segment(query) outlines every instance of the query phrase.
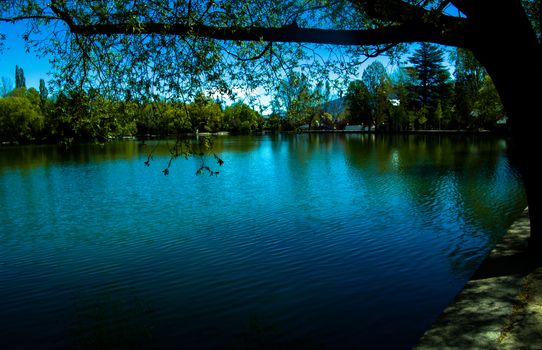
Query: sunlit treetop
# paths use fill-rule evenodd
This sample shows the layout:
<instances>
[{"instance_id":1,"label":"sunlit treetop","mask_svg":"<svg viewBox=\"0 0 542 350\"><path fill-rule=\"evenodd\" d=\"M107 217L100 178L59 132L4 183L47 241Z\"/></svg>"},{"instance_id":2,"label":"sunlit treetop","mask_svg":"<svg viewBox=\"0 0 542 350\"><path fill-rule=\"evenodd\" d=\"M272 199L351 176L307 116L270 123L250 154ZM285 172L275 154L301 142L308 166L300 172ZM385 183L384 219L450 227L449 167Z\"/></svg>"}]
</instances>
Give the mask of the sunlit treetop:
<instances>
[{"instance_id":1,"label":"sunlit treetop","mask_svg":"<svg viewBox=\"0 0 542 350\"><path fill-rule=\"evenodd\" d=\"M396 57L405 47L401 44L425 41L446 45L469 48L473 45L470 33L476 26L475 18L490 5L491 1L443 0L412 1L392 0L318 0L286 1L264 0L249 1L135 0L12 0L0 3L2 21L24 21L27 25L25 40L32 50L51 57L58 89L96 89L110 96L138 99L174 98L187 99L202 90L231 96L238 88L251 89L261 86L272 92L278 81L293 69L303 72L316 81L333 77L348 78L357 73L357 68L363 60L385 53ZM538 17L540 0L525 2L533 19Z\"/></svg>"}]
</instances>

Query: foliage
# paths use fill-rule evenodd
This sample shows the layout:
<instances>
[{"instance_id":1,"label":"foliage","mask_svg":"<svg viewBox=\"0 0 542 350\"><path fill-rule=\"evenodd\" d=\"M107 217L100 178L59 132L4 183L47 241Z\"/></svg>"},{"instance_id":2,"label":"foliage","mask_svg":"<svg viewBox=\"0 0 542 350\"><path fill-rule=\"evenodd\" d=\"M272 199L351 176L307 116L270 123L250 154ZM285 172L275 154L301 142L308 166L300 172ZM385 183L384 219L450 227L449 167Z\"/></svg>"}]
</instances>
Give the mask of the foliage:
<instances>
[{"instance_id":1,"label":"foliage","mask_svg":"<svg viewBox=\"0 0 542 350\"><path fill-rule=\"evenodd\" d=\"M176 135L184 133L195 133L228 131L240 133L248 133L256 131L262 124L261 117L258 113L247 105L239 102L234 104L223 111L221 104L199 92L192 103L176 101L172 102L162 101L145 103L123 102L124 113L130 113L137 124L137 133L141 135L157 135L161 136Z\"/></svg>"},{"instance_id":2,"label":"foliage","mask_svg":"<svg viewBox=\"0 0 542 350\"><path fill-rule=\"evenodd\" d=\"M284 119L280 117L280 115L276 113L272 113L264 122L264 128L268 130L276 132L278 131L282 131L283 129L283 123Z\"/></svg>"},{"instance_id":3,"label":"foliage","mask_svg":"<svg viewBox=\"0 0 542 350\"><path fill-rule=\"evenodd\" d=\"M392 84L392 92L399 103L399 105L392 108L391 114L391 118L393 130L409 130L414 127L415 119L412 112L417 109L417 96L413 90L411 84L410 76L407 73L409 69L407 68L401 67L395 70L395 71L390 79Z\"/></svg>"},{"instance_id":4,"label":"foliage","mask_svg":"<svg viewBox=\"0 0 542 350\"><path fill-rule=\"evenodd\" d=\"M14 89L7 94L6 97L16 97L25 98L27 92L26 87L21 87Z\"/></svg>"},{"instance_id":5,"label":"foliage","mask_svg":"<svg viewBox=\"0 0 542 350\"><path fill-rule=\"evenodd\" d=\"M479 93L486 74L484 69L479 64L471 52L461 49L457 49L455 53L455 57L451 57L455 60L455 80L454 89L456 122L458 127L468 127L470 116L475 107L473 106L479 97Z\"/></svg>"},{"instance_id":6,"label":"foliage","mask_svg":"<svg viewBox=\"0 0 542 350\"><path fill-rule=\"evenodd\" d=\"M40 80L40 89L20 87L9 91L4 98L0 98L0 117L1 121L0 142L49 142L67 144L92 141L101 142L125 136L140 135L157 135L165 137L184 133L228 131L239 133L250 133L263 129L264 121L261 115L247 105L240 102L234 104L223 111L221 105L202 93L197 94L192 103L177 101L168 102L164 100L140 102L127 100L111 100L92 89L88 91L72 90L49 97L44 80Z\"/></svg>"},{"instance_id":7,"label":"foliage","mask_svg":"<svg viewBox=\"0 0 542 350\"><path fill-rule=\"evenodd\" d=\"M16 79L15 88L26 88L26 80L25 78L23 69L20 67L16 66L15 75Z\"/></svg>"},{"instance_id":8,"label":"foliage","mask_svg":"<svg viewBox=\"0 0 542 350\"><path fill-rule=\"evenodd\" d=\"M7 141L25 143L35 141L41 134L44 124L44 118L40 113L39 106L33 105L30 100L24 97L10 97L0 99L0 141Z\"/></svg>"},{"instance_id":9,"label":"foliage","mask_svg":"<svg viewBox=\"0 0 542 350\"><path fill-rule=\"evenodd\" d=\"M410 87L417 98L417 105L420 110L426 110L423 114L423 123L421 119L418 123L426 128L426 122L429 122L431 127L436 127L439 121L435 116L436 109L439 102L448 101L451 95L449 82L450 74L444 63L444 53L443 49L435 45L425 43L421 43L419 49L418 47L408 61L412 64L407 71L411 80Z\"/></svg>"},{"instance_id":10,"label":"foliage","mask_svg":"<svg viewBox=\"0 0 542 350\"><path fill-rule=\"evenodd\" d=\"M313 89L308 76L302 73L291 71L286 78L279 81L276 90L274 102L274 110L280 113L282 112L286 114L286 118L290 121L294 128L310 121L315 113L321 99L319 89Z\"/></svg>"},{"instance_id":11,"label":"foliage","mask_svg":"<svg viewBox=\"0 0 542 350\"><path fill-rule=\"evenodd\" d=\"M350 83L346 94L347 106L350 117L350 122L354 124L359 124L372 125L371 113L372 114L370 102L371 96L369 90L366 85L362 80L355 80Z\"/></svg>"},{"instance_id":12,"label":"foliage","mask_svg":"<svg viewBox=\"0 0 542 350\"><path fill-rule=\"evenodd\" d=\"M333 116L329 113L325 112L321 115L320 119L320 123L322 126L323 127L327 129L333 129L334 125L334 123Z\"/></svg>"},{"instance_id":13,"label":"foliage","mask_svg":"<svg viewBox=\"0 0 542 350\"><path fill-rule=\"evenodd\" d=\"M358 65L367 58L387 52L395 63L406 48L402 43L420 42L410 60L410 84L397 109L389 105L390 93L404 88L388 83L384 67L378 63L371 64L363 73L369 93L370 111L367 124L389 123L401 128L406 127L409 111L428 110L422 115L428 120L423 125L432 128L439 128L444 120L450 127L465 127L469 125L476 97L472 98L480 89L466 86L460 75L456 77L455 92L451 90L441 48L426 42L463 47L472 46L467 32L465 16L476 23L480 20L477 6L487 11L487 18L499 15L498 9L440 0L419 2L391 0L363 1L259 1L251 3L223 1L194 2L189 0L162 2L142 2L127 0L98 1L94 0L54 1L29 0L5 2L0 6L0 21L26 21L28 29L24 36L27 44L41 54L52 54L55 73L55 93L96 90L107 101L138 101L140 114L136 122L140 132L164 134L191 131L215 131L240 127L221 124L221 111L213 104L185 103L203 90L213 95L234 97L240 86L249 91L261 85L268 94L276 92L274 111L287 117L272 128L295 128L304 123L318 124L323 112L321 106L332 90L339 92L355 77L359 76ZM101 139L115 133L111 127L90 121L94 117L78 115L75 129L84 134L99 134ZM540 39L540 0L520 0L534 31ZM25 86L22 68L16 67L16 87ZM45 101L46 91L40 83L41 100ZM457 66L469 64L462 58ZM511 9L518 0L506 5ZM473 36L479 31L472 26Z\"/></svg>"},{"instance_id":14,"label":"foliage","mask_svg":"<svg viewBox=\"0 0 542 350\"><path fill-rule=\"evenodd\" d=\"M10 78L6 77L2 77L1 79L0 92L0 97L3 97L13 90L14 86L13 87L13 83Z\"/></svg>"},{"instance_id":15,"label":"foliage","mask_svg":"<svg viewBox=\"0 0 542 350\"><path fill-rule=\"evenodd\" d=\"M490 77L486 75L478 92L478 98L474 104L474 109L477 125L486 129L494 129L498 120L504 117L504 110L495 87Z\"/></svg>"},{"instance_id":16,"label":"foliage","mask_svg":"<svg viewBox=\"0 0 542 350\"><path fill-rule=\"evenodd\" d=\"M522 4L539 41L542 41L542 30L541 32L542 26L542 5L540 0L522 0Z\"/></svg>"},{"instance_id":17,"label":"foliage","mask_svg":"<svg viewBox=\"0 0 542 350\"><path fill-rule=\"evenodd\" d=\"M187 106L188 114L190 122L194 131L216 132L221 130L222 112L220 105L216 103L210 98L199 92L196 96L193 103Z\"/></svg>"},{"instance_id":18,"label":"foliage","mask_svg":"<svg viewBox=\"0 0 542 350\"><path fill-rule=\"evenodd\" d=\"M260 115L246 104L239 102L225 109L224 114L224 124L229 126L229 130L234 132L241 133L250 133L255 131L261 127L262 123Z\"/></svg>"},{"instance_id":19,"label":"foliage","mask_svg":"<svg viewBox=\"0 0 542 350\"><path fill-rule=\"evenodd\" d=\"M292 71L320 82L334 80L332 89L339 91L359 75L358 65L369 57L387 53L395 63L410 43L425 42L487 51L490 45L485 45L484 39L497 37L491 44L498 43L498 35L480 30L489 24L499 31L503 23L512 23L508 27L530 38L529 29L540 40L540 0L513 0L500 7L462 1L431 0L422 2L393 0L359 1L259 1L247 3L240 1L214 1L196 2L184 0L162 2L122 0L52 0L1 1L0 21L11 22L25 21L28 25L24 38L28 47L40 54L51 54L57 93L64 91L97 89L107 99L158 100L188 101L201 90L234 98L240 86L251 92L257 87L263 87L268 95L277 90L277 81L289 78ZM431 119L439 99L445 116L449 114L448 100L442 95L435 99L425 85L420 92L421 103L416 108L427 105ZM487 52L478 52L478 56L496 60ZM421 50L436 48L421 43ZM523 20L530 21L530 28L521 25ZM24 86L18 78L16 87Z\"/></svg>"},{"instance_id":20,"label":"foliage","mask_svg":"<svg viewBox=\"0 0 542 350\"><path fill-rule=\"evenodd\" d=\"M40 79L39 88L40 101L44 104L47 99L49 94L45 81L42 79Z\"/></svg>"},{"instance_id":21,"label":"foliage","mask_svg":"<svg viewBox=\"0 0 542 350\"><path fill-rule=\"evenodd\" d=\"M343 128L346 123L372 125L387 122L387 130L406 130L414 123L420 127L427 127L432 120L436 123L430 127L496 128L496 121L503 118L504 112L494 85L485 72L468 53L457 51L454 92L462 94L452 99L453 115L443 107L442 101L437 100L433 113L425 106L419 107L417 95L412 94L412 79L401 68L390 79L382 64L371 64L364 73L364 80L354 80L349 85L346 96L346 120L341 121L338 116L327 113L325 95L320 86L311 87L303 74L293 73L283 84L282 95L277 95L276 107L284 105L288 108L282 116L276 113L265 119L245 103L237 102L223 110L220 103L200 92L195 97L191 103L165 100L140 102L128 100L110 100L96 90L84 91L73 90L50 97L44 80L40 80L40 91L33 88L18 88L8 92L3 100L1 141L34 142L58 142L68 144L75 142L104 141L124 136L141 135L157 135L161 136L178 135L183 133L228 131L236 133L250 133L265 129L274 131L293 130L303 123L308 123L312 129L328 129ZM391 96L400 102L392 107L390 102ZM16 105L21 107L17 116L13 112ZM370 85L373 93L369 91L366 83Z\"/></svg>"},{"instance_id":22,"label":"foliage","mask_svg":"<svg viewBox=\"0 0 542 350\"><path fill-rule=\"evenodd\" d=\"M401 104L391 108L390 116L389 121L390 119L390 131L404 131L409 130L410 124L409 113L404 106Z\"/></svg>"},{"instance_id":23,"label":"foliage","mask_svg":"<svg viewBox=\"0 0 542 350\"><path fill-rule=\"evenodd\" d=\"M378 61L373 61L364 71L362 77L363 82L365 83L369 92L370 120L369 125L379 125L385 121L388 109L389 109L388 95L390 90L390 81L385 68L382 63Z\"/></svg>"},{"instance_id":24,"label":"foliage","mask_svg":"<svg viewBox=\"0 0 542 350\"><path fill-rule=\"evenodd\" d=\"M26 90L26 96L32 105L36 106L40 106L41 102L41 99L39 93L35 88L32 87Z\"/></svg>"},{"instance_id":25,"label":"foliage","mask_svg":"<svg viewBox=\"0 0 542 350\"><path fill-rule=\"evenodd\" d=\"M460 128L476 127L491 128L495 127L496 121L503 116L504 111L497 92L485 69L484 69L469 50L457 49L454 57L455 61L455 81L454 90L455 116L456 126Z\"/></svg>"},{"instance_id":26,"label":"foliage","mask_svg":"<svg viewBox=\"0 0 542 350\"><path fill-rule=\"evenodd\" d=\"M235 99L238 86L249 90L263 85L267 93L274 91L276 81L287 76L294 64L302 62L297 69L306 76L328 78L333 71L337 75L354 74L362 56L346 64L334 67L330 64L331 58L317 55L317 46L306 47L297 43L291 44L276 40L271 44L259 36L250 34L251 41L214 40L225 27L225 35L240 35L239 31L226 28L261 27L283 28L298 26L308 26L315 21L327 27L337 25L354 27L360 24L352 16L355 12L351 4L341 1L347 8L339 17L334 4L328 8L325 3L311 0L307 2L259 1L251 3L223 1L194 2L189 0L162 2L146 2L127 0L97 1L93 0L57 1L30 0L5 4L0 8L0 20L10 21L15 18L28 22L28 30L24 37L39 53L54 56L53 69L57 74L54 82L57 91L98 89L105 97L125 96L129 90L132 99L142 101L149 98L156 101L164 98L187 101L201 91L209 91ZM96 28L102 25L123 27L127 33L108 32L103 34ZM201 29L217 27L217 32L210 31L210 37L201 36ZM76 26L87 27L92 33L77 33ZM153 22L157 27L149 31L144 27ZM341 55L345 48L336 48L337 57ZM261 65L258 59L265 60L266 65ZM49 34L42 28L52 29Z\"/></svg>"}]
</instances>

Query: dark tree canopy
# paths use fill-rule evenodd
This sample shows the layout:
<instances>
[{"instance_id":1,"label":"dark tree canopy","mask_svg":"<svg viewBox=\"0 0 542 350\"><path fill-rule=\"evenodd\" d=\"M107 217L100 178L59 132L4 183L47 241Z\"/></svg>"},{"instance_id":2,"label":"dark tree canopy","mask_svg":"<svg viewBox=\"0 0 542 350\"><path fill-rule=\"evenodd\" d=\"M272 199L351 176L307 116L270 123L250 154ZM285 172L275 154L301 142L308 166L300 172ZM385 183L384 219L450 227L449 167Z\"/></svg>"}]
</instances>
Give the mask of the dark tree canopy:
<instances>
[{"instance_id":1,"label":"dark tree canopy","mask_svg":"<svg viewBox=\"0 0 542 350\"><path fill-rule=\"evenodd\" d=\"M373 125L371 116L370 95L369 90L365 84L362 80L355 80L350 83L347 91L346 98L347 106L353 124L363 124L371 126Z\"/></svg>"},{"instance_id":2,"label":"dark tree canopy","mask_svg":"<svg viewBox=\"0 0 542 350\"><path fill-rule=\"evenodd\" d=\"M449 78L449 73L445 65L444 51L437 46L426 43L422 43L419 48L415 50L414 54L410 57L409 61L412 65L413 78L420 89L419 93L420 99L420 103L425 106L435 103L441 96L441 88L446 85Z\"/></svg>"},{"instance_id":3,"label":"dark tree canopy","mask_svg":"<svg viewBox=\"0 0 542 350\"><path fill-rule=\"evenodd\" d=\"M443 104L446 105L450 104L451 93L450 74L448 69L445 64L445 53L442 48L432 44L422 42L409 58L408 62L412 65L407 67L406 71L410 77L409 87L413 96L416 96L415 105L423 116L423 127L427 125L432 126L440 125L443 114L442 110Z\"/></svg>"},{"instance_id":4,"label":"dark tree canopy","mask_svg":"<svg viewBox=\"0 0 542 350\"><path fill-rule=\"evenodd\" d=\"M371 126L376 126L384 121L384 115L386 115L388 100L390 81L385 68L382 63L378 61L374 61L363 71L362 80L365 84L369 93L369 104L370 108L368 116L370 116L370 121L368 124Z\"/></svg>"},{"instance_id":5,"label":"dark tree canopy","mask_svg":"<svg viewBox=\"0 0 542 350\"><path fill-rule=\"evenodd\" d=\"M40 78L39 87L40 100L43 102L44 102L47 100L48 96L48 89L44 80Z\"/></svg>"},{"instance_id":6,"label":"dark tree canopy","mask_svg":"<svg viewBox=\"0 0 542 350\"><path fill-rule=\"evenodd\" d=\"M466 116L472 113L472 111L478 110L478 113L482 114L480 104L484 100L482 94L485 90L493 94L492 82L490 85L490 79L487 79L487 74L485 70L475 58L471 52L463 49L457 49L454 55L455 67L455 82L454 86L455 106L459 116ZM464 126L466 125L466 120L457 121Z\"/></svg>"}]
</instances>

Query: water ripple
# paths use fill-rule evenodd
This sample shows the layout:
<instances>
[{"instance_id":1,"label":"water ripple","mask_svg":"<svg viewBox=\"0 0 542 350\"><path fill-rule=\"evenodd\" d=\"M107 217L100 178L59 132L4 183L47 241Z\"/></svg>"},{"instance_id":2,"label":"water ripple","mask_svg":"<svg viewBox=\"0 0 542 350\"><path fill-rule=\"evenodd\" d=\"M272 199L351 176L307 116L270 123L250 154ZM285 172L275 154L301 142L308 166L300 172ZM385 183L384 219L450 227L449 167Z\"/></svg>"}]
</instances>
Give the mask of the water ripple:
<instances>
[{"instance_id":1,"label":"water ripple","mask_svg":"<svg viewBox=\"0 0 542 350\"><path fill-rule=\"evenodd\" d=\"M254 138L232 138L225 141L221 155L227 162L219 178L193 177L197 162L177 162L172 172L191 175L162 176L157 168L141 166L144 155L130 156L115 155L114 160L56 161L20 172L17 157L8 156L13 165L4 165L0 174L0 301L0 319L11 321L0 330L0 347L5 349L74 347L70 340L84 335L83 341L98 335L95 330L106 329L122 331L143 342L152 338L158 348L177 348L171 344L184 344L191 348L246 347L250 342L282 346L294 344L312 348L408 348L456 292L486 252L526 204L521 183L506 160L504 153L490 142L479 139L474 153L464 142L427 138L383 139L354 135L288 136ZM158 153L154 164L168 161ZM107 145L95 152L106 152Z\"/></svg>"}]
</instances>

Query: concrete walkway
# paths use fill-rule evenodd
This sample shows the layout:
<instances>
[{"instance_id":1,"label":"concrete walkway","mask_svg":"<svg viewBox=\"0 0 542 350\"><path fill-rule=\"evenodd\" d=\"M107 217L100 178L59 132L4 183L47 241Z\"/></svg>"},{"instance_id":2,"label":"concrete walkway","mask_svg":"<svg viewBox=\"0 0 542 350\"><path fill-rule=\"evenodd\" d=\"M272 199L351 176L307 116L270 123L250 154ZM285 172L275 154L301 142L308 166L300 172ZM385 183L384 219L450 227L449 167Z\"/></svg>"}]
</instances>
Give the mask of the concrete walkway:
<instances>
[{"instance_id":1,"label":"concrete walkway","mask_svg":"<svg viewBox=\"0 0 542 350\"><path fill-rule=\"evenodd\" d=\"M462 291L421 339L415 349L423 350L428 349L542 349L542 262L527 253L527 242L530 232L530 227L527 210L514 223L502 240L489 255Z\"/></svg>"}]
</instances>

